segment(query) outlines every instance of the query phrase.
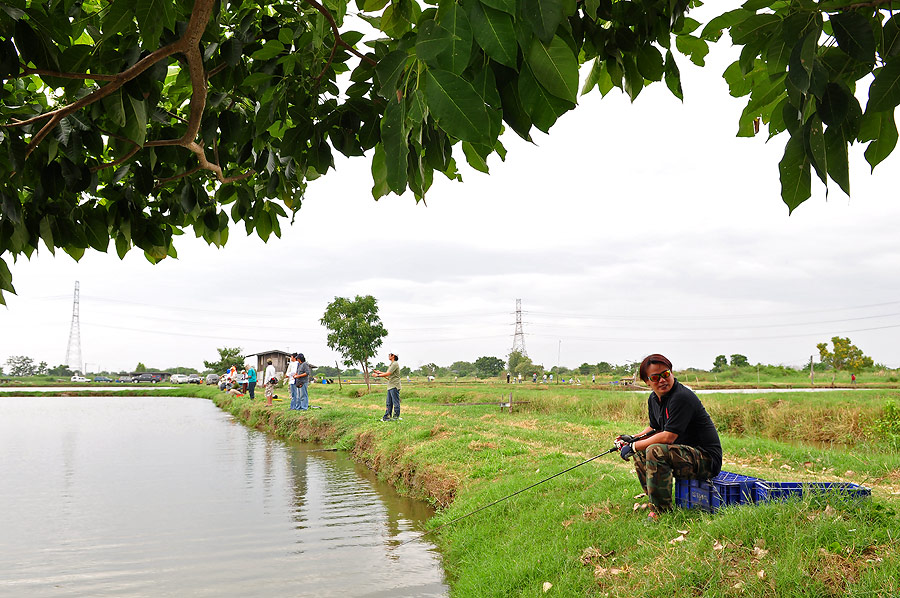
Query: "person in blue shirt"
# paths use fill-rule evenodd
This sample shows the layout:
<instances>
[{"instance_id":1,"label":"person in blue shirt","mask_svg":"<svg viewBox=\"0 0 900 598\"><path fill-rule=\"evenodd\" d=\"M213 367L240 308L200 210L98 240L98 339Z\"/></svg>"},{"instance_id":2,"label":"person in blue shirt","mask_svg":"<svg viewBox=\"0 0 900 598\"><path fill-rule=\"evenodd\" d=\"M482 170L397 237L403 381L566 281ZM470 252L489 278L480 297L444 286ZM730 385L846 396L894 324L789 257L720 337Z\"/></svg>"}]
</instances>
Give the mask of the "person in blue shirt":
<instances>
[{"instance_id":1,"label":"person in blue shirt","mask_svg":"<svg viewBox=\"0 0 900 598\"><path fill-rule=\"evenodd\" d=\"M247 367L247 372L248 390L250 399L253 400L255 397L254 393L257 382L257 373L255 368L252 364Z\"/></svg>"}]
</instances>

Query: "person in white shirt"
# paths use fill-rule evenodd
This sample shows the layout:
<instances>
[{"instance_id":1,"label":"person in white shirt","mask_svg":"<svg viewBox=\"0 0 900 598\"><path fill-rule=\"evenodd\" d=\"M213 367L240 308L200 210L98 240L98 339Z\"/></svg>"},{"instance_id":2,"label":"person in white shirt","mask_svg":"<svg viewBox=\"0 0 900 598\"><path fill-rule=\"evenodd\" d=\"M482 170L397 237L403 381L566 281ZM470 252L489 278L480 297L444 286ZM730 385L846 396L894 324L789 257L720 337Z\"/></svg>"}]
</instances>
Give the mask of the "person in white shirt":
<instances>
[{"instance_id":1,"label":"person in white shirt","mask_svg":"<svg viewBox=\"0 0 900 598\"><path fill-rule=\"evenodd\" d=\"M267 365L264 376L266 401L267 406L271 406L273 403L274 392L277 381L275 368L271 359L267 360Z\"/></svg>"},{"instance_id":2,"label":"person in white shirt","mask_svg":"<svg viewBox=\"0 0 900 598\"><path fill-rule=\"evenodd\" d=\"M290 356L290 360L285 375L289 383L290 395L291 399L289 409L296 410L300 408L300 399L299 386L297 383L297 378L293 377L298 373L299 362L297 360L297 354L295 353Z\"/></svg>"}]
</instances>

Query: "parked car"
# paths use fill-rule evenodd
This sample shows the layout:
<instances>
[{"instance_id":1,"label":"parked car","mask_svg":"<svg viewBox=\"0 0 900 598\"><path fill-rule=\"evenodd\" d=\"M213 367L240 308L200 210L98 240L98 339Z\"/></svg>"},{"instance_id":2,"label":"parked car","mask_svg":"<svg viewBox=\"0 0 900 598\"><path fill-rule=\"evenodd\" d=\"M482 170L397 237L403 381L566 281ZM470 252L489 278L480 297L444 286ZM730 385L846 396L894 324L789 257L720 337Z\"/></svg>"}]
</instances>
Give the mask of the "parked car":
<instances>
[{"instance_id":1,"label":"parked car","mask_svg":"<svg viewBox=\"0 0 900 598\"><path fill-rule=\"evenodd\" d=\"M199 374L190 374L188 377L188 383L197 384L201 384L203 383L203 379L201 378Z\"/></svg>"},{"instance_id":2,"label":"parked car","mask_svg":"<svg viewBox=\"0 0 900 598\"><path fill-rule=\"evenodd\" d=\"M114 381L110 378L105 376L95 376L93 379L94 382L112 382Z\"/></svg>"},{"instance_id":3,"label":"parked car","mask_svg":"<svg viewBox=\"0 0 900 598\"><path fill-rule=\"evenodd\" d=\"M70 380L73 382L85 383L91 381L87 378L79 375L73 375Z\"/></svg>"},{"instance_id":4,"label":"parked car","mask_svg":"<svg viewBox=\"0 0 900 598\"><path fill-rule=\"evenodd\" d=\"M219 379L219 378L218 374L209 374L207 375L205 380L207 385L216 384L218 383Z\"/></svg>"},{"instance_id":5,"label":"parked car","mask_svg":"<svg viewBox=\"0 0 900 598\"><path fill-rule=\"evenodd\" d=\"M177 384L188 383L189 379L188 375L175 373L177 374L172 374L170 378L170 382Z\"/></svg>"},{"instance_id":6,"label":"parked car","mask_svg":"<svg viewBox=\"0 0 900 598\"><path fill-rule=\"evenodd\" d=\"M133 382L133 378L130 376L120 376L114 381L117 383L129 383Z\"/></svg>"},{"instance_id":7,"label":"parked car","mask_svg":"<svg viewBox=\"0 0 900 598\"><path fill-rule=\"evenodd\" d=\"M161 381L161 376L156 374L146 373L142 373L132 378L132 382L138 383L142 382L146 382L157 383Z\"/></svg>"}]
</instances>

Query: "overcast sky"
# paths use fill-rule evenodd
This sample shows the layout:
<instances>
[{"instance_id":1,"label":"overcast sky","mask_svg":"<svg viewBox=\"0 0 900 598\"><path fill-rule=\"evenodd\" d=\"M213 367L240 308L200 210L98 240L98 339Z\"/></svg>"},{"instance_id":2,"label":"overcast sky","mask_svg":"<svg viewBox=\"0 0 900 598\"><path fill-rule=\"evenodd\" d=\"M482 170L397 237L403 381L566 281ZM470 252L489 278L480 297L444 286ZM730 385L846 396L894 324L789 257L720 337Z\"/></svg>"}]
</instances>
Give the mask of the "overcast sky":
<instances>
[{"instance_id":1,"label":"overcast sky","mask_svg":"<svg viewBox=\"0 0 900 598\"><path fill-rule=\"evenodd\" d=\"M240 346L248 353L274 349L301 351L316 365L332 365L338 356L328 349L319 319L334 296L375 295L388 333L377 361L396 351L403 366L471 360L486 354L505 358L513 344L515 300L521 298L528 356L543 366L638 360L652 352L666 353L677 367L711 368L715 355L741 353L752 362L803 365L816 353L816 343L845 335L877 362L900 368L900 251L897 152L870 174L859 147L851 148L851 200L834 185L828 197L814 179L814 196L790 216L780 198L777 166L787 137L736 139L737 119L746 101L730 98L721 74L734 55L725 37L701 70L681 57L685 103L678 102L661 83L644 90L633 105L616 89L604 100L596 92L581 98L579 108L561 118L548 137L537 132L532 146L509 132L502 138L509 152L505 164L493 156L489 176L463 166L464 184L436 177L425 207L410 195L372 200L369 159L338 160L337 170L311 184L296 223L267 244L234 225L226 249L210 247L189 233L177 240L179 258L151 266L138 251L120 261L114 254L88 252L79 264L60 251L55 258L47 251L11 266L18 295L7 295L8 308L0 308L0 365L11 355L27 355L54 365L65 362L75 281L80 281L81 349L88 370L132 370L139 361L152 368L200 367L223 346Z\"/></svg>"}]
</instances>

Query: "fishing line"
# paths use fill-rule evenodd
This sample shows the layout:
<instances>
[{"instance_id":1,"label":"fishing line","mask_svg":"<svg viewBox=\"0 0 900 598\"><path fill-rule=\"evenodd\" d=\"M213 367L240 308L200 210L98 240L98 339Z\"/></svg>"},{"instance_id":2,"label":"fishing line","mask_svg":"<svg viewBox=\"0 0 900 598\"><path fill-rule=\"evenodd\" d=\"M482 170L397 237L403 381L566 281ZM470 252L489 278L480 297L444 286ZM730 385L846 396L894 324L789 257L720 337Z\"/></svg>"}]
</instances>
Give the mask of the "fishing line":
<instances>
[{"instance_id":1,"label":"fishing line","mask_svg":"<svg viewBox=\"0 0 900 598\"><path fill-rule=\"evenodd\" d=\"M620 450L614 446L608 450L537 482L525 488L519 490L463 515L449 521L441 525L436 528L423 533L416 537L401 543L391 548L396 548L420 539L441 529L515 496L519 494L586 464L598 458ZM646 437L646 435L633 437L635 441Z\"/></svg>"}]
</instances>

